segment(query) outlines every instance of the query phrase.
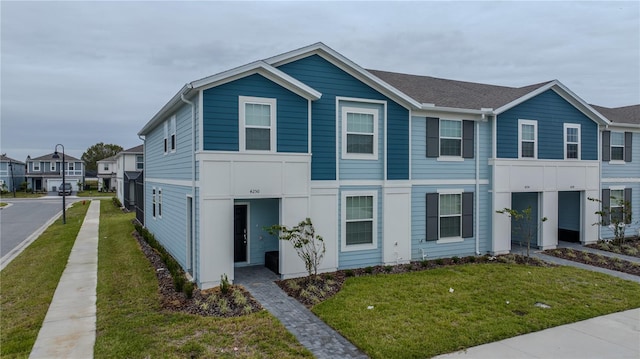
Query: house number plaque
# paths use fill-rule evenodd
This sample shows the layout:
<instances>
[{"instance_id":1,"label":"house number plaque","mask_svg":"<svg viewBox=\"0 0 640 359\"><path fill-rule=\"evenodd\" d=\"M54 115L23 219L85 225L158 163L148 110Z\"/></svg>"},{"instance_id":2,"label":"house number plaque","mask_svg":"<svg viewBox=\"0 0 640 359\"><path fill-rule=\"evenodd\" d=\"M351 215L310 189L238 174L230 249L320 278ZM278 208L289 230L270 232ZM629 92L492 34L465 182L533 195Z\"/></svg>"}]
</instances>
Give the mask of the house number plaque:
<instances>
[{"instance_id":1,"label":"house number plaque","mask_svg":"<svg viewBox=\"0 0 640 359\"><path fill-rule=\"evenodd\" d=\"M260 193L260 189L250 189L250 194L258 194Z\"/></svg>"}]
</instances>

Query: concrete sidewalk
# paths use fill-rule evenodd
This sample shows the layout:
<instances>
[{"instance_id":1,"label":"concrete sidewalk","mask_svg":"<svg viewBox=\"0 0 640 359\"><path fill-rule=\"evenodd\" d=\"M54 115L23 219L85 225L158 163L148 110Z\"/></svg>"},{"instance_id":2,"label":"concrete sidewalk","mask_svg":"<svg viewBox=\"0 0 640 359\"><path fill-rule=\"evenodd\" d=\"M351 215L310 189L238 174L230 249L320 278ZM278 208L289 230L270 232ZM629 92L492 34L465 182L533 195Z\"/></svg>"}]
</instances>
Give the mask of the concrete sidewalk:
<instances>
[{"instance_id":1,"label":"concrete sidewalk","mask_svg":"<svg viewBox=\"0 0 640 359\"><path fill-rule=\"evenodd\" d=\"M445 359L516 358L526 359L543 358L583 359L596 358L636 359L640 357L640 308L598 317L575 323L560 326L544 330L470 348L466 350L438 356L434 358Z\"/></svg>"},{"instance_id":2,"label":"concrete sidewalk","mask_svg":"<svg viewBox=\"0 0 640 359\"><path fill-rule=\"evenodd\" d=\"M100 211L100 200L91 202L69 257L67 265L62 275L43 323L29 358L93 358L93 349L95 341L96 319L96 303L98 234Z\"/></svg>"}]
</instances>

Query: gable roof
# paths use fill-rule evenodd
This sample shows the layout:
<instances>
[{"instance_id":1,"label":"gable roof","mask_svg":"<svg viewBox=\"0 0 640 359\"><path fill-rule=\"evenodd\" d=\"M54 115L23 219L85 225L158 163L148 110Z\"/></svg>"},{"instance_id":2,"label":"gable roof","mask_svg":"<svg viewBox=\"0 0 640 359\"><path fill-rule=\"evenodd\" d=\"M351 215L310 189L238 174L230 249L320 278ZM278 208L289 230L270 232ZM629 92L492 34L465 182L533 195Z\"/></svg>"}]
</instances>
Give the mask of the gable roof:
<instances>
[{"instance_id":1,"label":"gable roof","mask_svg":"<svg viewBox=\"0 0 640 359\"><path fill-rule=\"evenodd\" d=\"M594 105L590 105L595 109L612 122L617 125L630 125L633 127L637 126L640 127L640 104L638 105L634 105L622 107L614 108L610 108Z\"/></svg>"},{"instance_id":2,"label":"gable roof","mask_svg":"<svg viewBox=\"0 0 640 359\"><path fill-rule=\"evenodd\" d=\"M48 161L46 160L61 161L62 159L62 153L58 154L59 158L53 158L54 153L50 153L42 156L29 159L29 158L26 160L37 161ZM83 162L83 161L67 154L64 155L65 159L65 162L73 161L76 162Z\"/></svg>"},{"instance_id":3,"label":"gable roof","mask_svg":"<svg viewBox=\"0 0 640 359\"><path fill-rule=\"evenodd\" d=\"M119 153L137 153L142 154L144 145L142 144L139 145L122 151Z\"/></svg>"},{"instance_id":4,"label":"gable roof","mask_svg":"<svg viewBox=\"0 0 640 359\"><path fill-rule=\"evenodd\" d=\"M9 162L19 164L24 164L24 162L19 161L9 157L4 154L0 154L0 162Z\"/></svg>"},{"instance_id":5,"label":"gable roof","mask_svg":"<svg viewBox=\"0 0 640 359\"><path fill-rule=\"evenodd\" d=\"M116 155L112 156L96 161L97 162L115 162L116 160L116 156L114 156Z\"/></svg>"},{"instance_id":6,"label":"gable roof","mask_svg":"<svg viewBox=\"0 0 640 359\"><path fill-rule=\"evenodd\" d=\"M138 135L145 135L153 128L162 121L167 114L173 111L194 91L204 90L255 74L259 74L268 79L309 100L316 100L320 98L322 94L314 89L263 61L256 61L251 63L185 84L172 98L168 103L164 105L138 133Z\"/></svg>"}]
</instances>

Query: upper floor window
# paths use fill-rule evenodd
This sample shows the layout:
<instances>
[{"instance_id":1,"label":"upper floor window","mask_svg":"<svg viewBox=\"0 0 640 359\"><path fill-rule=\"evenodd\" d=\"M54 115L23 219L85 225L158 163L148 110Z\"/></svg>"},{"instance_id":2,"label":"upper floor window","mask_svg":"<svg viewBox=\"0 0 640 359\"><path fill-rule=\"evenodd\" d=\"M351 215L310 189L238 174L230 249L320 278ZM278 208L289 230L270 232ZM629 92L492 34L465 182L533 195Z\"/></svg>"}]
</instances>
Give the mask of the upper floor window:
<instances>
[{"instance_id":1,"label":"upper floor window","mask_svg":"<svg viewBox=\"0 0 640 359\"><path fill-rule=\"evenodd\" d=\"M104 171L108 171L109 169L109 165L106 163L105 162L103 169Z\"/></svg>"},{"instance_id":2,"label":"upper floor window","mask_svg":"<svg viewBox=\"0 0 640 359\"><path fill-rule=\"evenodd\" d=\"M462 155L462 121L452 120L440 120L440 156L456 156L458 157Z\"/></svg>"},{"instance_id":3,"label":"upper floor window","mask_svg":"<svg viewBox=\"0 0 640 359\"><path fill-rule=\"evenodd\" d=\"M564 124L564 141L565 155L565 159L580 159L580 132L581 128L579 124Z\"/></svg>"},{"instance_id":4,"label":"upper floor window","mask_svg":"<svg viewBox=\"0 0 640 359\"><path fill-rule=\"evenodd\" d=\"M625 138L625 134L621 132L611 132L611 140L610 144L611 148L611 161L624 161Z\"/></svg>"},{"instance_id":5,"label":"upper floor window","mask_svg":"<svg viewBox=\"0 0 640 359\"><path fill-rule=\"evenodd\" d=\"M438 160L447 161L460 161L466 158L474 158L475 125L474 121L468 120L452 120L426 117L426 156L438 158Z\"/></svg>"},{"instance_id":6,"label":"upper floor window","mask_svg":"<svg viewBox=\"0 0 640 359\"><path fill-rule=\"evenodd\" d=\"M342 157L346 159L369 159L376 160L378 157L378 110L350 107L343 107L342 112Z\"/></svg>"},{"instance_id":7,"label":"upper floor window","mask_svg":"<svg viewBox=\"0 0 640 359\"><path fill-rule=\"evenodd\" d=\"M139 170L143 170L144 168L144 164L143 157L144 159L143 155L136 155L136 168Z\"/></svg>"},{"instance_id":8,"label":"upper floor window","mask_svg":"<svg viewBox=\"0 0 640 359\"><path fill-rule=\"evenodd\" d=\"M73 162L68 162L67 165L69 171L74 171L75 169L75 163Z\"/></svg>"},{"instance_id":9,"label":"upper floor window","mask_svg":"<svg viewBox=\"0 0 640 359\"><path fill-rule=\"evenodd\" d=\"M33 171L40 171L40 162L33 162Z\"/></svg>"},{"instance_id":10,"label":"upper floor window","mask_svg":"<svg viewBox=\"0 0 640 359\"><path fill-rule=\"evenodd\" d=\"M176 134L177 130L176 125L176 117L174 114L171 118L170 123L170 148L171 152L175 152L177 147L177 139Z\"/></svg>"},{"instance_id":11,"label":"upper floor window","mask_svg":"<svg viewBox=\"0 0 640 359\"><path fill-rule=\"evenodd\" d=\"M519 120L518 123L519 129L518 133L519 143L519 158L537 158L537 121L533 120Z\"/></svg>"},{"instance_id":12,"label":"upper floor window","mask_svg":"<svg viewBox=\"0 0 640 359\"><path fill-rule=\"evenodd\" d=\"M275 152L276 146L276 99L248 97L240 96L239 100L240 130L239 139L241 151L268 151Z\"/></svg>"},{"instance_id":13,"label":"upper floor window","mask_svg":"<svg viewBox=\"0 0 640 359\"><path fill-rule=\"evenodd\" d=\"M165 121L163 126L164 130L164 134L163 143L164 154L167 154L169 150L168 137L168 123L166 122Z\"/></svg>"},{"instance_id":14,"label":"upper floor window","mask_svg":"<svg viewBox=\"0 0 640 359\"><path fill-rule=\"evenodd\" d=\"M376 238L377 238L376 223L376 192L347 192L343 194L343 241L342 250L349 250L371 249L377 247Z\"/></svg>"},{"instance_id":15,"label":"upper floor window","mask_svg":"<svg viewBox=\"0 0 640 359\"><path fill-rule=\"evenodd\" d=\"M602 136L602 160L615 164L628 162L632 162L632 152L633 132L625 132L603 131Z\"/></svg>"}]
</instances>

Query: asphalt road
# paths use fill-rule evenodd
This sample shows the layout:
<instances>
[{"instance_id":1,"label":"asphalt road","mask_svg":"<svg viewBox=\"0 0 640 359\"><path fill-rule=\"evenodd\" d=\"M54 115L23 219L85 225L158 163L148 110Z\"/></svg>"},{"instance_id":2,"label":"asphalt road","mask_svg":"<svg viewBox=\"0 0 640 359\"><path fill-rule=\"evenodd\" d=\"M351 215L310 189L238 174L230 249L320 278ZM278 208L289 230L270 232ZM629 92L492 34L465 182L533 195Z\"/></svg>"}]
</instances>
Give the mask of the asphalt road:
<instances>
[{"instance_id":1,"label":"asphalt road","mask_svg":"<svg viewBox=\"0 0 640 359\"><path fill-rule=\"evenodd\" d=\"M12 203L11 207L3 208L0 212L0 258L3 257L62 210L62 197L43 197L38 199L24 199L2 198L2 202ZM80 199L76 198L70 198L66 198L67 205Z\"/></svg>"}]
</instances>

